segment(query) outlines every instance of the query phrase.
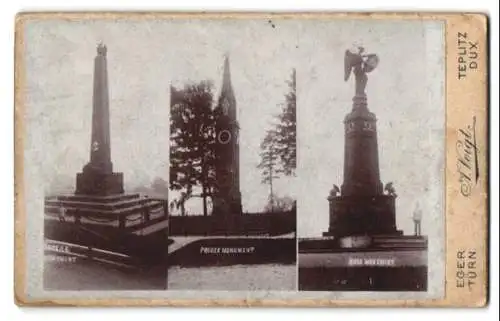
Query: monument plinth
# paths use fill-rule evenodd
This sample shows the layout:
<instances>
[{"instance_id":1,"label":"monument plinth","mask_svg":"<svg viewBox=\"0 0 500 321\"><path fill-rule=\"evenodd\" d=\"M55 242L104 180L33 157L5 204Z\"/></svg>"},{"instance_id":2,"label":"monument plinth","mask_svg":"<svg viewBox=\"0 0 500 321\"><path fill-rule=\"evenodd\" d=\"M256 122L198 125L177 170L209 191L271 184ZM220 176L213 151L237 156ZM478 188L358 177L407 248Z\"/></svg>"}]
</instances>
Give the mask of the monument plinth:
<instances>
[{"instance_id":1,"label":"monument plinth","mask_svg":"<svg viewBox=\"0 0 500 321\"><path fill-rule=\"evenodd\" d=\"M111 159L110 118L107 60L107 47L100 43L97 48L97 54L94 60L93 97L92 120L90 151L90 160L76 176L76 189L74 195L64 195L47 197L45 201L45 210L47 214L58 214L62 208L66 216L73 218L75 222L80 223L83 219L87 223L110 223L115 222L117 226L122 228L127 226L128 216L140 214L144 217L142 223L147 223L150 219L153 211L163 211L162 201L142 197L138 194L125 194L123 184L123 173L113 172L113 165ZM129 220L134 224L141 223L139 220Z\"/></svg>"}]
</instances>

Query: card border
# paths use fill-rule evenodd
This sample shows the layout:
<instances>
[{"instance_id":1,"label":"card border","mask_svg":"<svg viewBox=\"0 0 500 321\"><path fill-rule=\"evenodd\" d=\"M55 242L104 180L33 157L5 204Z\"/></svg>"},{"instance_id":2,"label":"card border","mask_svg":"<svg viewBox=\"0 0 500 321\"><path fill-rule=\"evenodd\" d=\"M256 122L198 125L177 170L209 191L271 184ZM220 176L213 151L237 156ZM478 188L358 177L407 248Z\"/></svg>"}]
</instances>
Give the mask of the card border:
<instances>
[{"instance_id":1,"label":"card border","mask_svg":"<svg viewBox=\"0 0 500 321\"><path fill-rule=\"evenodd\" d=\"M24 12L16 14L15 31L15 128L14 132L15 188L15 234L14 291L15 303L19 306L199 306L292 307L484 307L488 304L489 210L489 136L488 120L489 112L488 69L489 65L488 16L483 13L457 13L365 12L280 12L73 12ZM155 19L180 19L192 18L203 19L386 19L403 20L441 20L445 22L445 53L446 57L445 102L446 107L445 204L445 246L446 252L445 295L443 299L396 300L354 300L294 299L290 300L268 299L215 300L133 299L54 299L36 300L29 298L26 292L26 212L24 192L24 139L25 125L24 121L25 101L22 91L25 87L24 44L24 26L27 21L56 19L73 20L86 20L95 19L114 20L121 19L132 20ZM460 194L459 177L456 168L458 131L469 123L472 117L476 117L476 143L479 154L478 162L480 172L484 173L470 196L466 197ZM484 49L477 59L478 69L460 81L457 77L457 32L465 32ZM469 289L456 287L457 261L457 251L473 249L478 253L476 285Z\"/></svg>"}]
</instances>

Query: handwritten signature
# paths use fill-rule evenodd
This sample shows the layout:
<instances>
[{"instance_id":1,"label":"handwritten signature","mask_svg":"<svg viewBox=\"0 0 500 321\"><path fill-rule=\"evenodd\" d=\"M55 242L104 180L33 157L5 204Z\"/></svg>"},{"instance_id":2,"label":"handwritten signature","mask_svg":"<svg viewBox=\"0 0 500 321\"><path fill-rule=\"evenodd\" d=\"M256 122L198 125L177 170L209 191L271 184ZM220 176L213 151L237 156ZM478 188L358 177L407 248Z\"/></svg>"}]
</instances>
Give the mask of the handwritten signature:
<instances>
[{"instance_id":1,"label":"handwritten signature","mask_svg":"<svg viewBox=\"0 0 500 321\"><path fill-rule=\"evenodd\" d=\"M459 129L458 136L458 140L456 144L457 154L457 170L459 174L460 190L461 194L466 197L470 196L473 185L477 184L480 176L479 172L478 155L479 151L476 144L476 137L475 132L476 122L476 118L474 115L472 125L468 125L465 129L463 128Z\"/></svg>"}]
</instances>

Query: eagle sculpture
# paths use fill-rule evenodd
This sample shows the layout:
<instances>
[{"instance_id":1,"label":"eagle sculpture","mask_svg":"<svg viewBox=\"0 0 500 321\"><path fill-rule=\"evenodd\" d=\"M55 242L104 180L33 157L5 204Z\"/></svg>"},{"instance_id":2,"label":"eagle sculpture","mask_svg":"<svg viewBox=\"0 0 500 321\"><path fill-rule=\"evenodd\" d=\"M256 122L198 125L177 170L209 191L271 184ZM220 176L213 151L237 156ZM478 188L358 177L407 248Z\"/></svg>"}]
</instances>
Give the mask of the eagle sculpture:
<instances>
[{"instance_id":1,"label":"eagle sculpture","mask_svg":"<svg viewBox=\"0 0 500 321\"><path fill-rule=\"evenodd\" d=\"M365 50L363 47L358 47L358 53L353 53L352 51L348 50L345 51L344 64L344 79L346 82L349 78L351 73L354 73L356 78L356 94L364 94L364 90L366 86L367 80L366 74L372 71L377 67L379 63L379 57L375 54L363 54Z\"/></svg>"},{"instance_id":2,"label":"eagle sculpture","mask_svg":"<svg viewBox=\"0 0 500 321\"><path fill-rule=\"evenodd\" d=\"M394 183L390 182L386 184L384 189L387 193L389 195L393 196L397 196L395 192L395 187L394 189L393 184Z\"/></svg>"}]
</instances>

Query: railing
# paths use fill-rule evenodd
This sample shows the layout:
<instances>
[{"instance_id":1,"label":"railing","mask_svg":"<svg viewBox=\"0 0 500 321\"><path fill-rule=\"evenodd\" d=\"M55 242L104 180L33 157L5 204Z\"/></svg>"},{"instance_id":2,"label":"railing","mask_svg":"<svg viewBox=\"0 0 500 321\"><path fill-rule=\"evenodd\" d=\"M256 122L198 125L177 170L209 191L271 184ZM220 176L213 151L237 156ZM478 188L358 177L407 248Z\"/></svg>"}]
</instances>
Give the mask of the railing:
<instances>
[{"instance_id":1,"label":"railing","mask_svg":"<svg viewBox=\"0 0 500 321\"><path fill-rule=\"evenodd\" d=\"M111 225L122 229L146 224L153 219L157 219L161 217L168 218L168 208L167 203L164 199L149 198L138 200L138 205L134 211L130 211L126 213L108 213L105 211L97 209L83 209L74 207L46 205L45 208L46 217L50 219L57 219L61 221L73 222L78 225L84 223L102 225ZM61 209L64 209L64 214L61 213Z\"/></svg>"},{"instance_id":2,"label":"railing","mask_svg":"<svg viewBox=\"0 0 500 321\"><path fill-rule=\"evenodd\" d=\"M278 213L272 213L244 214L232 216L229 220L223 217L211 216L169 216L169 236L185 236L194 235L201 236L224 235L261 235L265 234L272 235L278 235L291 233L296 231L296 217L294 212L282 212Z\"/></svg>"}]
</instances>

